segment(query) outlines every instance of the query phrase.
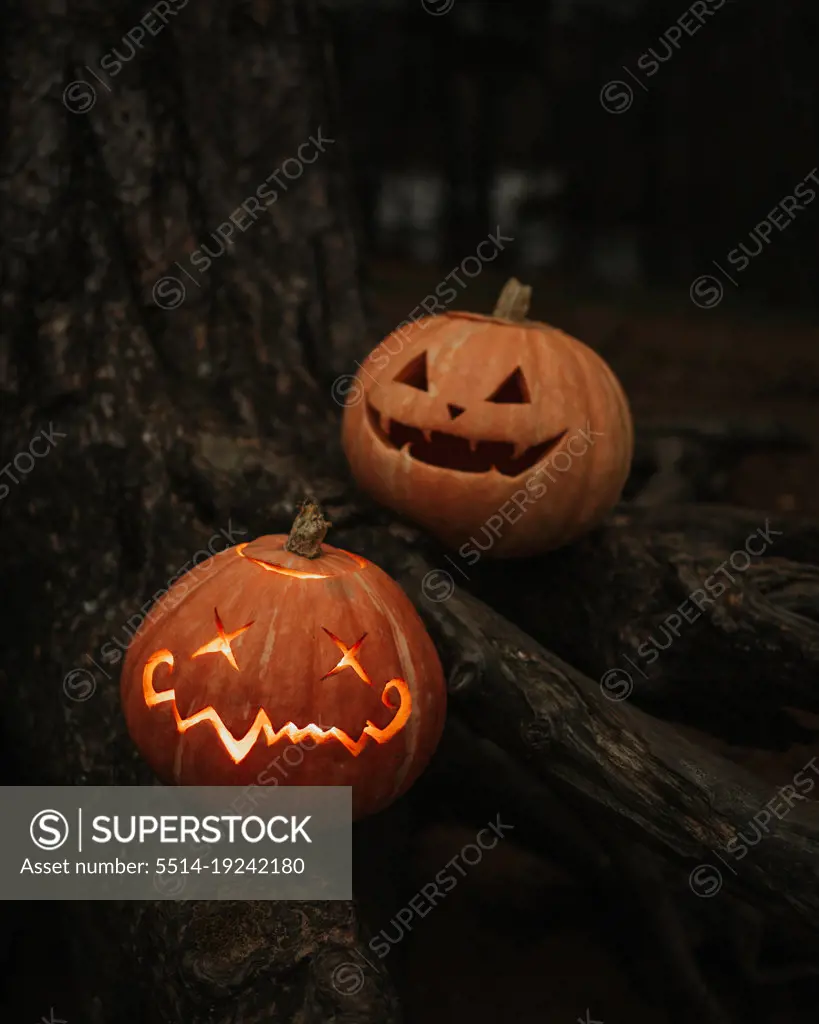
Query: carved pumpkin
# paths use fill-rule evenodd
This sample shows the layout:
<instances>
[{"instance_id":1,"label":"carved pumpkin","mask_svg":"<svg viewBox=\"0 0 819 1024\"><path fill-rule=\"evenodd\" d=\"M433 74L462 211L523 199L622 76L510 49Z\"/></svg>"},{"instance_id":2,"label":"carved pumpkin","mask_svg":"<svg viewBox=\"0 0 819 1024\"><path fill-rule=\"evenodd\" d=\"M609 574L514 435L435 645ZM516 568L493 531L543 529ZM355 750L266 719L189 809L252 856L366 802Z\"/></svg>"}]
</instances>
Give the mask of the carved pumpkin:
<instances>
[{"instance_id":1,"label":"carved pumpkin","mask_svg":"<svg viewBox=\"0 0 819 1024\"><path fill-rule=\"evenodd\" d=\"M581 342L546 324L524 320L532 290L513 280L507 284L491 317L459 311L420 319L406 329L400 339L393 334L373 351L358 372L359 387L351 389L344 412L343 439L345 452L359 485L378 501L417 522L463 554L480 549L496 557L528 555L561 546L597 525L618 500L629 471L633 450L633 426L626 399L615 376L603 359Z\"/></svg>"},{"instance_id":2,"label":"carved pumpkin","mask_svg":"<svg viewBox=\"0 0 819 1024\"><path fill-rule=\"evenodd\" d=\"M175 594L185 577L172 586L134 637L123 666L121 694L128 731L141 753L163 782L187 785L352 785L355 818L381 810L406 791L427 764L440 738L445 714L445 685L438 655L414 607L399 586L378 567L360 556L320 544L328 525L315 505L304 505L290 535L268 535L216 554L210 571L178 601Z\"/></svg>"}]
</instances>

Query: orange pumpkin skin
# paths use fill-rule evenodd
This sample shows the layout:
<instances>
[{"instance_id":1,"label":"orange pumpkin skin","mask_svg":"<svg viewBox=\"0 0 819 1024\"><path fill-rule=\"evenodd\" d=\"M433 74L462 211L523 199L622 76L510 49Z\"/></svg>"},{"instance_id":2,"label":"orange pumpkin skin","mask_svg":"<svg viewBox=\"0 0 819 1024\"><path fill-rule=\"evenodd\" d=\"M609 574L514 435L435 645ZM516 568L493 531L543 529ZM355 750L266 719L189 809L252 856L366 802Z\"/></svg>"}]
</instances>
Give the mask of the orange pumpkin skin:
<instances>
[{"instance_id":1,"label":"orange pumpkin skin","mask_svg":"<svg viewBox=\"0 0 819 1024\"><path fill-rule=\"evenodd\" d=\"M605 361L583 343L547 324L456 312L420 319L404 330L402 340L392 335L373 351L358 372L358 387L350 390L344 412L342 444L358 484L379 502L419 523L474 564L481 550L493 558L532 555L562 546L599 524L619 498L628 475L633 453L633 425L624 391Z\"/></svg>"},{"instance_id":2,"label":"orange pumpkin skin","mask_svg":"<svg viewBox=\"0 0 819 1024\"><path fill-rule=\"evenodd\" d=\"M398 584L370 561L324 544L319 558L308 559L284 551L286 535L270 535L219 553L168 589L136 634L126 655L121 680L121 697L128 730L135 744L162 782L184 785L352 785L355 819L385 808L410 787L434 753L443 728L446 701L443 671L433 644L417 612Z\"/></svg>"}]
</instances>

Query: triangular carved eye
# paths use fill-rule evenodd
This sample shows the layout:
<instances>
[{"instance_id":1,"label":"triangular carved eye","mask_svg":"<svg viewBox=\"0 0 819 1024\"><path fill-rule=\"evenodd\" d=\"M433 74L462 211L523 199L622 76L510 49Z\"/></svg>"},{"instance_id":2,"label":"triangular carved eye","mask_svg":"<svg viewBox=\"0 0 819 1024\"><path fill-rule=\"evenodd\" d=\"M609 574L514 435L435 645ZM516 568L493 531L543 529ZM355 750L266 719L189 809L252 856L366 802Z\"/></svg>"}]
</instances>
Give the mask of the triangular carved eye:
<instances>
[{"instance_id":1,"label":"triangular carved eye","mask_svg":"<svg viewBox=\"0 0 819 1024\"><path fill-rule=\"evenodd\" d=\"M428 391L427 356L425 351L407 364L394 378L396 382L405 384L422 391Z\"/></svg>"},{"instance_id":2,"label":"triangular carved eye","mask_svg":"<svg viewBox=\"0 0 819 1024\"><path fill-rule=\"evenodd\" d=\"M528 387L521 369L518 367L511 373L487 400L494 403L511 404L531 403L531 399Z\"/></svg>"}]
</instances>

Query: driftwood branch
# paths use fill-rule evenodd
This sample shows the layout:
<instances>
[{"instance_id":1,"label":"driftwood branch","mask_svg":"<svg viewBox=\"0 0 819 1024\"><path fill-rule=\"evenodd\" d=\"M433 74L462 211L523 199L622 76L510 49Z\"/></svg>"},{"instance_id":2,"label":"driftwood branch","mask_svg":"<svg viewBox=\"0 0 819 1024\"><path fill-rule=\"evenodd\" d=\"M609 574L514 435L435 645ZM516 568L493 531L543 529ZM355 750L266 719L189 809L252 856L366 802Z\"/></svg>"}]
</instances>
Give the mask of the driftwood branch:
<instances>
[{"instance_id":1,"label":"driftwood branch","mask_svg":"<svg viewBox=\"0 0 819 1024\"><path fill-rule=\"evenodd\" d=\"M819 599L819 530L816 523L802 517L711 506L682 505L648 509L621 508L603 528L572 547L539 560L502 565L487 561L469 570L473 587L536 639L593 678L632 691L631 700L658 716L695 726L729 743L778 749L814 738L814 728L796 719L789 709L819 713L819 693L813 682L819 663L819 627L816 610Z\"/></svg>"},{"instance_id":2,"label":"driftwood branch","mask_svg":"<svg viewBox=\"0 0 819 1024\"><path fill-rule=\"evenodd\" d=\"M456 591L447 602L421 604L422 613L447 660L452 704L475 730L487 735L561 792L571 791L574 802L592 803L643 843L648 841L680 859L679 884L685 887L691 867L708 861L721 869L726 885L778 917L814 924L819 906L819 889L814 866L819 855L819 814L799 801L776 826L776 837L754 854L738 859L726 850L776 794L749 773L683 738L672 725L656 720L627 701L608 700L598 683L584 676L472 596ZM428 567L411 563L401 578L409 592L419 593Z\"/></svg>"},{"instance_id":3,"label":"driftwood branch","mask_svg":"<svg viewBox=\"0 0 819 1024\"><path fill-rule=\"evenodd\" d=\"M591 808L636 841L648 844L675 866L677 884L685 890L691 870L701 863L713 863L731 891L793 926L815 927L819 895L814 866L819 850L819 819L813 806L800 798L769 829L776 836L743 858L730 854L740 834L750 835L752 822L777 796L777 790L738 765L687 738L670 722L665 722L638 706L636 684L629 698L579 671L534 639L536 619L542 624L541 599L552 612L562 600L563 612L549 628L554 634L569 624L578 644L594 645L594 633L586 618L597 590L574 580L572 573L551 568L558 555L572 564L580 580L596 580L608 593L596 599L613 609L619 600L630 605L615 622L641 606L626 582L636 587L643 564L633 565L637 541L655 556L654 574L677 573L673 560L659 565L658 551L671 533L680 534L688 520L694 524L690 535L708 541L717 565L760 519L754 512L690 508L649 515L624 513L600 536L535 564L520 564L518 576L507 562L486 571L495 605L509 604L532 631L528 633L458 585L444 601L429 583L435 565L431 549L419 554L419 536L412 531L349 529L344 542L376 559L397 577L421 610L446 665L452 710L477 734L491 740L576 808ZM794 532L812 540L816 529L803 520L776 519L792 555ZM779 644L810 646L807 639L779 626ZM536 583L529 574L562 581L558 588ZM749 688L733 695L737 714L748 697ZM612 626L606 642L616 657L618 641ZM772 665L761 694L770 694L775 677ZM638 594L650 593L655 583L649 575ZM722 652L728 667L741 651ZM572 607L572 598L582 593L585 601ZM600 565L601 544L609 559ZM804 675L799 690L809 690Z\"/></svg>"}]
</instances>

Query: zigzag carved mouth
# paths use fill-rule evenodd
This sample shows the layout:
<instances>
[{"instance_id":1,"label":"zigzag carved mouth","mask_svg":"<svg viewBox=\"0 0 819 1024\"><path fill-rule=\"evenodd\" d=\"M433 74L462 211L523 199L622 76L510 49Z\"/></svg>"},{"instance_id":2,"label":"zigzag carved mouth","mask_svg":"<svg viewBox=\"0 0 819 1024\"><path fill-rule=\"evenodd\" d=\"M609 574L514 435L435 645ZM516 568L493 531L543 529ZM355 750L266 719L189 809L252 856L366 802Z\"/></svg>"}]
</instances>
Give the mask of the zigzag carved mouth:
<instances>
[{"instance_id":1,"label":"zigzag carved mouth","mask_svg":"<svg viewBox=\"0 0 819 1024\"><path fill-rule=\"evenodd\" d=\"M476 441L439 431L425 431L384 417L367 401L367 413L370 426L384 443L399 450L407 448L414 459L436 467L470 473L485 473L494 470L506 476L515 477L528 470L556 449L567 433L565 429L549 440L521 450L511 442Z\"/></svg>"},{"instance_id":2,"label":"zigzag carved mouth","mask_svg":"<svg viewBox=\"0 0 819 1024\"><path fill-rule=\"evenodd\" d=\"M357 740L338 727L323 728L313 723L298 728L291 720L277 730L264 710L259 708L253 723L243 736L237 737L232 734L217 711L210 705L186 717L182 716L177 707L175 688L157 691L154 686L154 673L159 665L167 665L172 673L174 668L174 656L168 649L161 649L152 654L143 669L143 693L146 705L151 708L166 702L170 703L177 730L181 734L206 721L213 728L229 756L237 764L245 759L261 736L269 747L285 738L295 745L309 737L321 744L334 739L343 745L354 758L360 755L370 738L379 744L384 744L405 727L412 710L412 700L409 688L404 680L395 677L387 682L381 696L382 703L394 711L393 719L385 728L379 727L368 720ZM400 704L397 709L392 705L390 696L393 691L397 692Z\"/></svg>"}]
</instances>

